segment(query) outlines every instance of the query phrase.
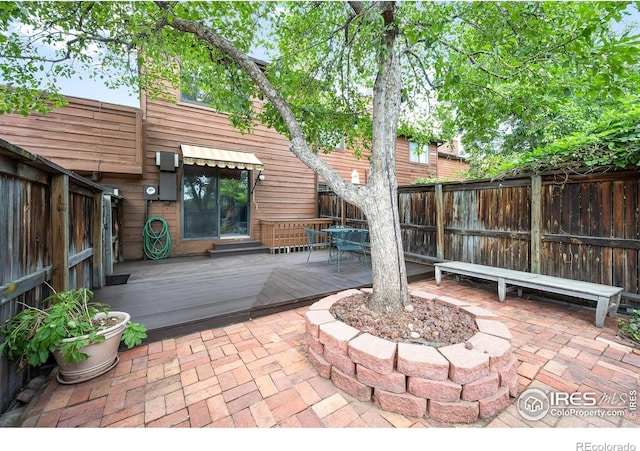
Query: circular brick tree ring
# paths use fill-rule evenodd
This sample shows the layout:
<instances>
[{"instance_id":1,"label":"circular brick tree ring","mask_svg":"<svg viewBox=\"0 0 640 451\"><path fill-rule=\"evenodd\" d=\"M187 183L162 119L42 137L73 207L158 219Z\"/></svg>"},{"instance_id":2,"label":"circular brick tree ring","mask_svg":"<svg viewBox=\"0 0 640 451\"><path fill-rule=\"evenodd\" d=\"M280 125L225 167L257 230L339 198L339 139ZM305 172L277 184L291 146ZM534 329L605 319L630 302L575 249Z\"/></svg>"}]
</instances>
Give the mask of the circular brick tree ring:
<instances>
[{"instance_id":1,"label":"circular brick tree ring","mask_svg":"<svg viewBox=\"0 0 640 451\"><path fill-rule=\"evenodd\" d=\"M494 313L458 299L415 291L411 295L447 305L456 309L462 309L474 318L478 332L465 343L458 343L437 348L425 345L387 340L361 331L336 319L329 310L336 301L358 294L360 290L347 290L324 298L311 305L305 315L306 333L306 348L309 360L323 378L330 379L335 386L361 401L372 401L381 409L413 417L429 417L441 422L454 423L470 423L492 417L503 411L518 394L517 360L512 353L510 332Z\"/></svg>"}]
</instances>

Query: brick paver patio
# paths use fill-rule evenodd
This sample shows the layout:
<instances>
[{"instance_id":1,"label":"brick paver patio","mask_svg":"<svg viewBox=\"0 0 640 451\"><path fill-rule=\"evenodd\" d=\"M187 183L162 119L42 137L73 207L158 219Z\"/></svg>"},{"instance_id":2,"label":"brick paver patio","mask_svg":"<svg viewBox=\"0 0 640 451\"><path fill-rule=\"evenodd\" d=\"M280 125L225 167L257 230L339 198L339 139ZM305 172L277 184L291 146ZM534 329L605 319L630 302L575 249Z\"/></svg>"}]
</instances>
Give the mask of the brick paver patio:
<instances>
[{"instance_id":1,"label":"brick paver patio","mask_svg":"<svg viewBox=\"0 0 640 451\"><path fill-rule=\"evenodd\" d=\"M411 288L462 299L496 313L511 332L514 353L517 358L520 392L528 388L569 392L591 392L607 397L610 405L623 399L624 416L550 415L535 421L526 420L518 411L516 399L498 416L466 425L446 425L428 418L412 418L380 410L371 402L361 402L336 388L330 381L320 376L308 360L304 350L305 307L237 324L156 342L120 354L120 361L116 368L96 379L77 385L61 385L53 379L28 410L22 423L22 427L90 427L274 428L414 428L447 427L502 428L559 427L636 428L640 423L629 404L629 394L639 390L640 351L616 337L616 321L608 317L604 328L594 327L594 310L579 307L509 296L504 304L498 302L495 290L446 279L439 288L432 279L412 284Z\"/></svg>"}]
</instances>

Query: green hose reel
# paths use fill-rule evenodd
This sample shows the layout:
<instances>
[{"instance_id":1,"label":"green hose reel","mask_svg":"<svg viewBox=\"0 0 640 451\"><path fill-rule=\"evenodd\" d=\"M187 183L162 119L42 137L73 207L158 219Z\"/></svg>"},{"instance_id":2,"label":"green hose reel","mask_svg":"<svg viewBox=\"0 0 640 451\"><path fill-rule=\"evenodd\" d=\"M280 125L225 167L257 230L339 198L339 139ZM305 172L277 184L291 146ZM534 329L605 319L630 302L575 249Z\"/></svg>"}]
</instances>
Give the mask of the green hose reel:
<instances>
[{"instance_id":1,"label":"green hose reel","mask_svg":"<svg viewBox=\"0 0 640 451\"><path fill-rule=\"evenodd\" d=\"M171 241L167 222L161 217L156 216L148 219L143 229L143 243L145 255L150 259L156 260L165 258L169 256L171 252Z\"/></svg>"}]
</instances>

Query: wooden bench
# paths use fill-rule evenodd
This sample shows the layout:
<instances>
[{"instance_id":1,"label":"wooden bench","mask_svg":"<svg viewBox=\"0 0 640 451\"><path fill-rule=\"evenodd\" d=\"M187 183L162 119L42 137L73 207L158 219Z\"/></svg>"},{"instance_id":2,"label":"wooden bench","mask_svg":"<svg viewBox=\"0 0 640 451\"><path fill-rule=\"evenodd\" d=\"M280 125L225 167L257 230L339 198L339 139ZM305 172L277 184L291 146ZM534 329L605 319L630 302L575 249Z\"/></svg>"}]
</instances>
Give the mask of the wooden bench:
<instances>
[{"instance_id":1,"label":"wooden bench","mask_svg":"<svg viewBox=\"0 0 640 451\"><path fill-rule=\"evenodd\" d=\"M436 285L440 285L443 272L453 273L458 276L462 275L498 282L498 294L500 302L504 302L507 290L507 285L511 285L517 288L518 296L522 296L522 288L527 288L591 300L597 301L595 323L596 327L603 327L606 315L614 316L619 306L623 288L531 273L475 264L454 261L434 263Z\"/></svg>"}]
</instances>

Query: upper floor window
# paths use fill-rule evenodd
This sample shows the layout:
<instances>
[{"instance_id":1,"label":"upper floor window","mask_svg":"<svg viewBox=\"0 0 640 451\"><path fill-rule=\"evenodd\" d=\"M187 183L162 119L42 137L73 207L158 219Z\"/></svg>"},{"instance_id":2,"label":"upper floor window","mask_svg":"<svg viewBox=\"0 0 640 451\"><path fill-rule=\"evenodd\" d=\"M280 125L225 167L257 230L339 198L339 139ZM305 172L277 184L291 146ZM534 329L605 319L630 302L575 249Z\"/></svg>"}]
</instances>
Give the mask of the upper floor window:
<instances>
[{"instance_id":1,"label":"upper floor window","mask_svg":"<svg viewBox=\"0 0 640 451\"><path fill-rule=\"evenodd\" d=\"M181 70L181 79L180 100L184 102L192 103L210 107L212 100L206 92L198 87L198 81L197 83L198 74L190 71Z\"/></svg>"},{"instance_id":2,"label":"upper floor window","mask_svg":"<svg viewBox=\"0 0 640 451\"><path fill-rule=\"evenodd\" d=\"M184 102L196 104L204 106L210 106L210 102L206 101L206 96L200 95L197 93L192 94L181 90L180 101Z\"/></svg>"},{"instance_id":3,"label":"upper floor window","mask_svg":"<svg viewBox=\"0 0 640 451\"><path fill-rule=\"evenodd\" d=\"M423 164L429 164L429 151L428 146L424 146L414 142L410 142L410 161Z\"/></svg>"},{"instance_id":4,"label":"upper floor window","mask_svg":"<svg viewBox=\"0 0 640 451\"><path fill-rule=\"evenodd\" d=\"M344 136L337 134L339 133L325 131L320 133L320 136L318 140L318 145L323 151L340 150L345 150L345 141Z\"/></svg>"}]
</instances>

